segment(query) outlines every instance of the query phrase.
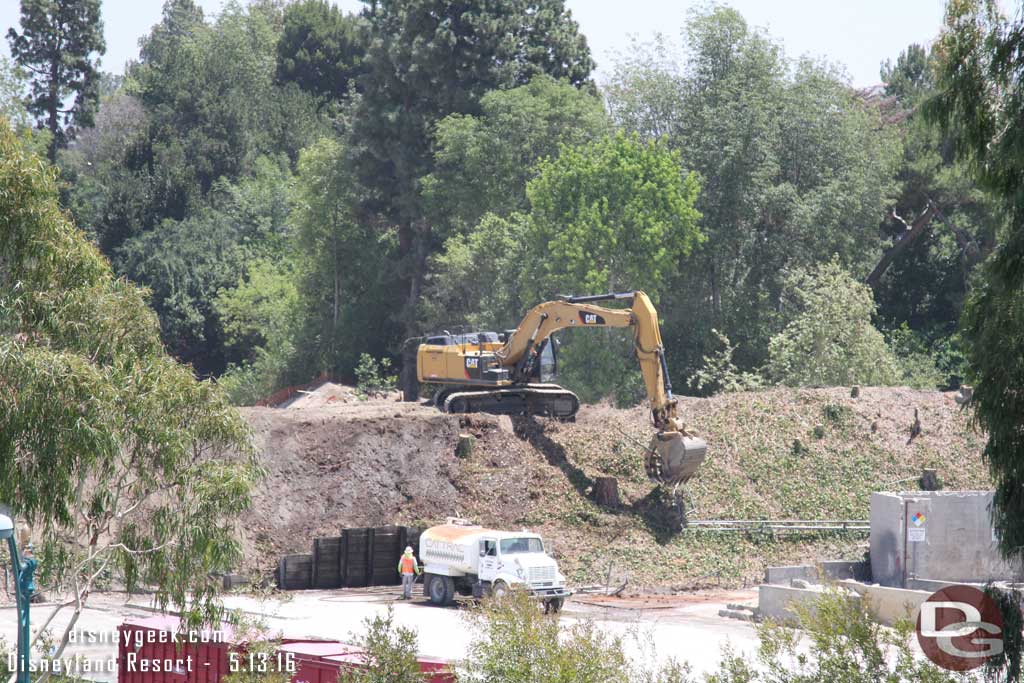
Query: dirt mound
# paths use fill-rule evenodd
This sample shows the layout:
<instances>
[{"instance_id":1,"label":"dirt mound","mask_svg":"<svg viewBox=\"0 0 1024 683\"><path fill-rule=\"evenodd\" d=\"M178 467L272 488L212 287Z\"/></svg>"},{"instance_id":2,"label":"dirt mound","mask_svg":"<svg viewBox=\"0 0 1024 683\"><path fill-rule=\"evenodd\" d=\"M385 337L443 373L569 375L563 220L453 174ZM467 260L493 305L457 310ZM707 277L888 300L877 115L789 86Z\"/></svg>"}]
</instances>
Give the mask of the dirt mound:
<instances>
[{"instance_id":1,"label":"dirt mound","mask_svg":"<svg viewBox=\"0 0 1024 683\"><path fill-rule=\"evenodd\" d=\"M333 405L358 403L366 401L367 397L360 395L355 387L325 381L317 386L306 390L299 390L287 401L275 407L290 409L302 409L319 408ZM400 393L395 391L373 395L372 400L396 401L400 400Z\"/></svg>"},{"instance_id":2,"label":"dirt mound","mask_svg":"<svg viewBox=\"0 0 1024 683\"><path fill-rule=\"evenodd\" d=\"M267 567L283 552L308 552L313 536L336 535L342 527L393 524L430 525L453 513L469 516L482 523L507 528L527 527L544 533L572 580L582 584L629 577L632 584L672 586L739 585L759 579L766 565L832 558L857 559L866 547L866 537L831 536L778 537L679 530L671 495L645 478L641 455L652 430L646 409L619 410L606 406L584 406L574 423L483 415L449 416L430 407L383 400L294 405L288 409L250 408L242 412L253 427L260 456L269 473L246 523L251 562ZM871 491L914 488L923 467L935 468L946 488L985 488L991 485L980 455L984 437L974 432L951 394L895 388L863 388L854 399L847 388L802 390L779 389L683 401L687 422L709 442L709 456L687 489L689 519L867 519ZM617 476L623 504L615 511L598 506L588 497L596 476ZM470 458L456 457L458 434L471 433L477 442ZM923 434L908 444L914 408L919 408Z\"/></svg>"}]
</instances>

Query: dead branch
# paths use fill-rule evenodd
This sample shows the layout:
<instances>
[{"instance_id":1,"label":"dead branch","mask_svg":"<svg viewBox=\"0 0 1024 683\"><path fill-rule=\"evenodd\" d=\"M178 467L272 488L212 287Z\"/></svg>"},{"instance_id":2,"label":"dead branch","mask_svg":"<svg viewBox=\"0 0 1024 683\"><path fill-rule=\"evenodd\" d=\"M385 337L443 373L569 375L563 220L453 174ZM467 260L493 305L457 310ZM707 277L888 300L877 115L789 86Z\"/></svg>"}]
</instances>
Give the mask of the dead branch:
<instances>
[{"instance_id":1,"label":"dead branch","mask_svg":"<svg viewBox=\"0 0 1024 683\"><path fill-rule=\"evenodd\" d=\"M876 289L883 275L895 260L912 244L923 234L937 210L936 205L929 200L928 204L924 211L910 225L892 209L891 217L904 225L906 229L884 253L865 281L872 289Z\"/></svg>"}]
</instances>

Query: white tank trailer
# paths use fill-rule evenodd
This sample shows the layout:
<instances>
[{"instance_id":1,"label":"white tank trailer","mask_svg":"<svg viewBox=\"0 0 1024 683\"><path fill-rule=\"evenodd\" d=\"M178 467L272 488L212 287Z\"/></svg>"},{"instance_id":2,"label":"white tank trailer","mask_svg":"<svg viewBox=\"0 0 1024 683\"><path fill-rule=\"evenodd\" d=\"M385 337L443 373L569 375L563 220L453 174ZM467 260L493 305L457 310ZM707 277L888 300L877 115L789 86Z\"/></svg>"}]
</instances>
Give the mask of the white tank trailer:
<instances>
[{"instance_id":1,"label":"white tank trailer","mask_svg":"<svg viewBox=\"0 0 1024 683\"><path fill-rule=\"evenodd\" d=\"M451 604L456 594L478 598L490 595L499 597L511 590L524 590L544 603L546 609L558 611L571 593L567 588L565 578L559 571L556 561L546 553L541 536L527 531L513 532L487 529L460 518L449 518L445 524L432 527L421 533L419 544L419 555L424 570L424 594L436 605Z\"/></svg>"}]
</instances>

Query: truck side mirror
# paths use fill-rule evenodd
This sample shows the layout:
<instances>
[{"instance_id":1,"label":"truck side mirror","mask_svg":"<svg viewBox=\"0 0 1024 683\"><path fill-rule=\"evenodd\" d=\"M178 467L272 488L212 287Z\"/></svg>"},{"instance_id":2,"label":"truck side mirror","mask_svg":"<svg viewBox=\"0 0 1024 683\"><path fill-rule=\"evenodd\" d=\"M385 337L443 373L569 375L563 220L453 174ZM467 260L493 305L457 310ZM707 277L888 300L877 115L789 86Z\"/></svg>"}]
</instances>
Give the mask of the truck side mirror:
<instances>
[{"instance_id":1,"label":"truck side mirror","mask_svg":"<svg viewBox=\"0 0 1024 683\"><path fill-rule=\"evenodd\" d=\"M485 548L481 548L479 552L479 555L482 559L482 557L486 557L487 553L487 552Z\"/></svg>"}]
</instances>

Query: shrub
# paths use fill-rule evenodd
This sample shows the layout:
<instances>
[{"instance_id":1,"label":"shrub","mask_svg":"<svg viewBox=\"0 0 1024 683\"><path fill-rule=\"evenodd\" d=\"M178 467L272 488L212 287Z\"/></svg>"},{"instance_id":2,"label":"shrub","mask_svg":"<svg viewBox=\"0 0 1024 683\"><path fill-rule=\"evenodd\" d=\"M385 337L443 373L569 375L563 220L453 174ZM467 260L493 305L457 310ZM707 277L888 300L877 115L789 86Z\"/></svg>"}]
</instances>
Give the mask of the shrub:
<instances>
[{"instance_id":1,"label":"shrub","mask_svg":"<svg viewBox=\"0 0 1024 683\"><path fill-rule=\"evenodd\" d=\"M708 677L708 683L810 683L814 682L871 683L952 683L961 679L950 672L940 669L916 655L910 645L914 626L907 620L890 629L877 623L868 605L837 590L828 590L817 602L814 610L795 604L804 631L790 629L769 622L759 627L760 646L754 663L727 651L718 672Z\"/></svg>"},{"instance_id":2,"label":"shrub","mask_svg":"<svg viewBox=\"0 0 1024 683\"><path fill-rule=\"evenodd\" d=\"M365 632L353 638L353 644L366 653L367 661L365 668L342 670L339 676L339 683L423 683L425 680L417 660L418 642L416 632L412 629L395 624L393 607L389 606L386 613L364 619Z\"/></svg>"},{"instance_id":3,"label":"shrub","mask_svg":"<svg viewBox=\"0 0 1024 683\"><path fill-rule=\"evenodd\" d=\"M389 373L393 365L388 357L378 361L368 354L364 353L360 355L359 361L355 369L356 381L356 390L359 395L364 398L385 394L395 390L397 383L397 375Z\"/></svg>"},{"instance_id":4,"label":"shrub","mask_svg":"<svg viewBox=\"0 0 1024 683\"><path fill-rule=\"evenodd\" d=\"M713 354L703 356L703 366L694 374L690 385L699 392L709 394L748 391L764 388L766 382L760 374L740 371L733 361L736 346L732 344L727 336L712 328L712 333L717 339L722 348Z\"/></svg>"},{"instance_id":5,"label":"shrub","mask_svg":"<svg viewBox=\"0 0 1024 683\"><path fill-rule=\"evenodd\" d=\"M810 271L796 271L786 282L787 297L784 303L784 315L789 321L783 330L771 339L769 346L769 374L774 380L790 386L822 385L827 386L871 385L893 385L900 382L902 373L897 359L881 333L872 324L875 306L871 290L850 275L834 259Z\"/></svg>"},{"instance_id":6,"label":"shrub","mask_svg":"<svg viewBox=\"0 0 1024 683\"><path fill-rule=\"evenodd\" d=\"M459 680L477 683L560 683L567 680L576 683L620 683L624 681L636 681L644 683L685 683L690 680L687 667L671 662L656 668L640 668L633 665L625 654L625 640L620 636L610 635L588 620L579 621L566 628L561 628L558 618L543 614L536 600L522 593L513 593L499 601L487 601L467 614L476 637L470 646L468 658L460 667Z\"/></svg>"}]
</instances>

